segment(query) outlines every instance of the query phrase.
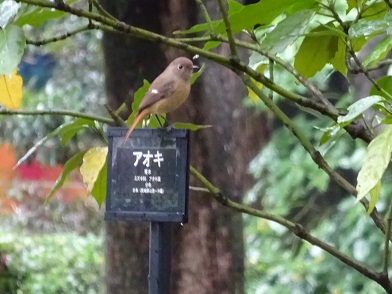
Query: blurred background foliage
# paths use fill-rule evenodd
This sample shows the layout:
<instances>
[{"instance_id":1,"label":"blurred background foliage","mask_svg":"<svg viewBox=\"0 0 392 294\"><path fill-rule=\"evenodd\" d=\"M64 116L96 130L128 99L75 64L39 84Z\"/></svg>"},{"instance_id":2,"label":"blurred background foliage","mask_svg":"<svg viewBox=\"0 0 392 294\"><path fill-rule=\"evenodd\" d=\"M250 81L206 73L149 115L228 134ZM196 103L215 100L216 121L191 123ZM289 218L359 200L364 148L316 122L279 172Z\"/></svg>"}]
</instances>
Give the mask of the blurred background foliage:
<instances>
[{"instance_id":1,"label":"blurred background foliage","mask_svg":"<svg viewBox=\"0 0 392 294\"><path fill-rule=\"evenodd\" d=\"M104 114L105 93L104 88L104 76L100 40L103 33L97 30L80 34L60 42L56 42L41 46L28 46L22 61L19 67L19 71L24 81L24 90L22 104L22 109L37 110L69 110L97 114ZM0 118L0 131L3 135L0 139L0 143L6 141L14 145L21 156L39 140L62 124L74 120L69 117L44 115L46 116L9 116ZM74 139L64 147L60 145L59 140L55 139L49 140L37 151L36 158L43 162L53 164L57 162L64 162L80 149L94 145L94 133L87 130L87 132L78 133ZM32 40L39 40L63 34L81 26L81 21L75 17L69 16L64 19L46 21L42 27L32 28L25 34Z\"/></svg>"},{"instance_id":2,"label":"blurred background foliage","mask_svg":"<svg viewBox=\"0 0 392 294\"><path fill-rule=\"evenodd\" d=\"M90 233L84 236L79 236L72 233L56 233L40 235L28 235L21 237L14 233L9 233L1 232L2 238L0 245L0 250L3 262L6 262L6 268L2 268L0 272L0 293L88 293L92 294L99 293L104 293L105 288L102 279L104 268L104 258L102 246L102 237Z\"/></svg>"},{"instance_id":3,"label":"blurred background foliage","mask_svg":"<svg viewBox=\"0 0 392 294\"><path fill-rule=\"evenodd\" d=\"M12 214L0 214L0 293L54 293L104 293L103 214L99 211L95 200L76 197L73 201L67 201L60 192L48 205L43 206L43 202L46 197L38 187L41 183L16 180L8 192L8 196L21 202ZM106 114L103 106L105 102L104 77L100 41L102 34L98 30L77 35L67 40L38 47L29 45L18 70L24 81L22 109L31 110L69 110L95 114ZM63 123L73 121L71 117L43 115L45 116L0 116L0 144L7 142L12 144L16 150L19 158L38 141ZM27 161L37 160L43 164L63 163L79 150L96 145L98 138L93 131L86 129L78 134L65 146L61 146L59 138L48 139ZM45 22L43 26L38 28L30 27L27 34L31 40L39 40L62 34L79 26L81 21L68 16L66 19Z\"/></svg>"},{"instance_id":4,"label":"blurred background foliage","mask_svg":"<svg viewBox=\"0 0 392 294\"><path fill-rule=\"evenodd\" d=\"M384 237L380 231L374 229L374 224L359 205L354 205L354 199L335 184L312 160L303 147L287 128L271 117L270 121L273 131L270 140L251 163L248 170L254 177L257 183L246 193L245 202L250 205L287 218L301 224L313 234L350 256L367 265L381 271L384 255ZM246 288L248 293L385 293L381 287L350 268L344 265L320 249L303 242L281 226L266 220L245 215L244 220L244 238L246 251ZM273 97L313 143L331 166L354 184L368 146L359 140L355 140L343 132L335 132L330 122L316 112L300 111L294 106L274 93ZM346 79L339 73L335 72L331 66L327 66L311 79L312 83L317 86L332 103L342 108L346 108L358 99L355 87L350 76ZM307 90L281 67L275 66L273 76L266 71L266 75L283 85L286 90L306 95ZM392 189L391 180L392 174L389 168L384 176L383 186L377 208L381 215L385 215L389 204L386 200ZM269 60L257 53L252 53L248 63L255 69L261 66L268 68ZM293 60L301 42L301 39L278 55L285 60ZM260 111L266 111L266 107L260 102L254 104L249 97L244 99L244 107L255 107ZM337 11L346 9L346 1L334 1ZM255 31L262 44L264 27ZM334 138L325 144L325 132ZM317 23L325 23L326 19L317 15ZM262 88L266 95L270 95L270 90Z\"/></svg>"},{"instance_id":5,"label":"blurred background foliage","mask_svg":"<svg viewBox=\"0 0 392 294\"><path fill-rule=\"evenodd\" d=\"M384 238L380 231L374 229L374 224L359 205L353 205L354 199L339 188L329 178L312 160L303 147L281 123L272 119L273 132L270 140L251 163L248 170L254 177L257 183L247 193L245 201L250 205L287 218L300 223L317 237L334 246L346 254L371 267L378 267L383 264ZM244 230L246 253L246 293L386 293L381 287L350 268L342 264L320 249L303 242L278 224L249 216L244 216L245 224ZM335 133L329 122L316 113L299 112L295 107L284 101L280 101L280 105L313 143L332 167L354 183L366 152L366 144L361 141L353 139L344 132ZM330 99L340 107L346 107L356 100L353 87L348 87L348 81L328 67L318 73L312 80ZM380 214L385 216L388 204L385 200L392 191L391 178L391 169L384 174L383 189L377 207ZM278 68L274 73L275 79L284 82L286 90L303 93L303 88L296 85L294 78ZM335 139L323 144L322 136L327 129ZM246 107L256 107L262 111L266 110L262 104L254 106L247 97L244 101ZM249 60L257 65L258 60L253 57Z\"/></svg>"}]
</instances>

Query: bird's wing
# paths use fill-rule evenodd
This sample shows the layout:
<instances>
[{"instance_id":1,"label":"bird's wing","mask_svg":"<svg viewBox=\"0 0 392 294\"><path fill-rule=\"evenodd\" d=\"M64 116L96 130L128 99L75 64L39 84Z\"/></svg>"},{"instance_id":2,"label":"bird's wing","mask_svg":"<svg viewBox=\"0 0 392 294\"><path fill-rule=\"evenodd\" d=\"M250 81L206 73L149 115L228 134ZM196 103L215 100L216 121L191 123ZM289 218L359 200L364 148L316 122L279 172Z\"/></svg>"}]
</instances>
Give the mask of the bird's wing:
<instances>
[{"instance_id":1,"label":"bird's wing","mask_svg":"<svg viewBox=\"0 0 392 294\"><path fill-rule=\"evenodd\" d=\"M163 83L154 83L155 81L152 83L148 91L143 98L140 104L138 110L138 114L146 108L160 100L169 97L173 94L175 87L175 81L171 80L172 81L166 81Z\"/></svg>"}]
</instances>

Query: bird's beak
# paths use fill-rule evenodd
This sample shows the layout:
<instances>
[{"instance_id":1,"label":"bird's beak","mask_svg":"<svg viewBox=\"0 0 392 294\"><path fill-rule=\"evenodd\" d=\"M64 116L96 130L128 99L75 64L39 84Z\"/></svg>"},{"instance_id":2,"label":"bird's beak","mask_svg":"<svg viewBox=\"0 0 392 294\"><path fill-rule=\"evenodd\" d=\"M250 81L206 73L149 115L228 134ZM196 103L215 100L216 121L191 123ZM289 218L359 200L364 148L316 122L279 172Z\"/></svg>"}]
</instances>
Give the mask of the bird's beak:
<instances>
[{"instance_id":1,"label":"bird's beak","mask_svg":"<svg viewBox=\"0 0 392 294\"><path fill-rule=\"evenodd\" d=\"M195 65L192 66L192 67L195 71L195 69L199 69L199 66Z\"/></svg>"}]
</instances>

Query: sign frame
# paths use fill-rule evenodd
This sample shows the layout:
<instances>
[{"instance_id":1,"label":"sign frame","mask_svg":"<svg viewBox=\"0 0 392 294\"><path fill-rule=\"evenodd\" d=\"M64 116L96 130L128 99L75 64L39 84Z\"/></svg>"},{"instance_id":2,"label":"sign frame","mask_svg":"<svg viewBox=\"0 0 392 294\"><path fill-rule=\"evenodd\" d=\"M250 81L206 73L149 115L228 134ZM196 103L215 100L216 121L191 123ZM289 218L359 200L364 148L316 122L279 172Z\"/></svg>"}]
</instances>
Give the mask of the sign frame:
<instances>
[{"instance_id":1,"label":"sign frame","mask_svg":"<svg viewBox=\"0 0 392 294\"><path fill-rule=\"evenodd\" d=\"M188 219L189 170L189 130L183 129L167 128L151 129L146 128L134 130L131 137L123 145L122 142L128 128L122 127L109 127L107 132L109 140L107 190L105 220L118 220L133 221L156 222L173 222L186 223ZM133 168L136 162L116 162L117 154L125 154L124 159L131 156L127 153L135 150L139 150L144 149L149 150L175 150L175 177L174 181L175 185L173 188L177 194L178 204L175 209L165 210L161 211L155 210L147 210L133 209L125 205L124 201L130 201L127 197L124 198L124 193L129 193L129 197L133 197L132 191L128 192L120 189L128 183L124 183L124 174L121 179L117 171L120 166L121 171L127 170ZM166 196L163 193L162 198ZM123 195L120 197L116 195Z\"/></svg>"}]
</instances>

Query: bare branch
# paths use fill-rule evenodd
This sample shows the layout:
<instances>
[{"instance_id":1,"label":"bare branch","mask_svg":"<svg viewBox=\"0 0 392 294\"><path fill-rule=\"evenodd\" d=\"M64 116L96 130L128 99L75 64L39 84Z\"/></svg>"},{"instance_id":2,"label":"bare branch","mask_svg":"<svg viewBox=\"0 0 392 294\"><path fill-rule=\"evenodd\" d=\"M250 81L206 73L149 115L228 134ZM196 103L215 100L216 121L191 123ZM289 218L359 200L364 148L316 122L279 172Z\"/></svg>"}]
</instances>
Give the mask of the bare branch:
<instances>
[{"instance_id":1,"label":"bare branch","mask_svg":"<svg viewBox=\"0 0 392 294\"><path fill-rule=\"evenodd\" d=\"M391 201L387 214L387 230L385 235L384 250L384 261L383 274L387 276L388 278L388 270L390 251L389 246L391 234L392 214L392 203Z\"/></svg>"},{"instance_id":2,"label":"bare branch","mask_svg":"<svg viewBox=\"0 0 392 294\"><path fill-rule=\"evenodd\" d=\"M211 33L213 32L213 28L211 19L205 6L202 1L203 0L196 0L194 1L198 4L201 11L209 27Z\"/></svg>"},{"instance_id":3,"label":"bare branch","mask_svg":"<svg viewBox=\"0 0 392 294\"><path fill-rule=\"evenodd\" d=\"M111 119L104 117L92 115L84 113L65 110L16 110L0 109L0 116L3 115L17 115L40 116L44 115L59 116L68 116L78 118L84 118L93 120L106 124L110 125L114 125L114 121Z\"/></svg>"},{"instance_id":4,"label":"bare branch","mask_svg":"<svg viewBox=\"0 0 392 294\"><path fill-rule=\"evenodd\" d=\"M86 26L72 31L59 36L47 39L41 40L35 40L37 41L30 40L26 40L26 43L31 45L38 46L46 45L46 44L55 42L67 39L68 38L80 33L86 31L93 29L97 29L94 26L89 24L89 25Z\"/></svg>"},{"instance_id":5,"label":"bare branch","mask_svg":"<svg viewBox=\"0 0 392 294\"><path fill-rule=\"evenodd\" d=\"M217 201L223 205L231 208L242 213L269 220L279 224L283 226L300 238L307 241L313 245L322 249L338 259L345 264L351 267L363 275L377 282L388 291L392 291L392 285L384 276L370 269L365 265L347 256L334 247L323 241L315 237L305 230L300 224L292 222L290 220L263 210L256 209L234 201L229 198L221 192L221 190L208 181L201 173L191 166L190 169L191 174L197 178L208 190Z\"/></svg>"},{"instance_id":6,"label":"bare branch","mask_svg":"<svg viewBox=\"0 0 392 294\"><path fill-rule=\"evenodd\" d=\"M231 57L236 59L237 58L238 58L235 44L233 34L231 29L231 25L229 21L227 12L225 6L224 8L223 0L217 0L220 12L223 19L229 43L231 53Z\"/></svg>"}]
</instances>

